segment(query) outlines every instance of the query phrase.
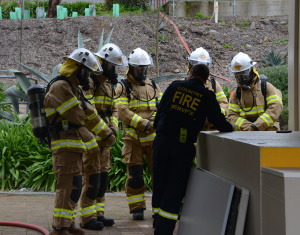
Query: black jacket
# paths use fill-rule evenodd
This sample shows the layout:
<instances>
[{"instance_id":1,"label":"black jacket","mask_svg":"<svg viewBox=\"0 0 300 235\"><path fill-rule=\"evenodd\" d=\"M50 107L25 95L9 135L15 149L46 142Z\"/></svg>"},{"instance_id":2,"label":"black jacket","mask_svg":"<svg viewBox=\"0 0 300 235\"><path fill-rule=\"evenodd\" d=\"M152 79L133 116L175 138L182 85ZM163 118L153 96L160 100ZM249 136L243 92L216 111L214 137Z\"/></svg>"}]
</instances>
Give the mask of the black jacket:
<instances>
[{"instance_id":1,"label":"black jacket","mask_svg":"<svg viewBox=\"0 0 300 235\"><path fill-rule=\"evenodd\" d=\"M196 78L185 81L175 81L168 87L163 96L159 105L154 124L157 134L162 134L168 136L172 139L179 141L181 128L187 129L187 142L196 142L198 134L202 129L204 122L207 118L209 122L213 124L218 131L225 132L230 132L233 130L231 124L227 121L222 113L219 105L213 92L204 87L203 82Z\"/></svg>"}]
</instances>

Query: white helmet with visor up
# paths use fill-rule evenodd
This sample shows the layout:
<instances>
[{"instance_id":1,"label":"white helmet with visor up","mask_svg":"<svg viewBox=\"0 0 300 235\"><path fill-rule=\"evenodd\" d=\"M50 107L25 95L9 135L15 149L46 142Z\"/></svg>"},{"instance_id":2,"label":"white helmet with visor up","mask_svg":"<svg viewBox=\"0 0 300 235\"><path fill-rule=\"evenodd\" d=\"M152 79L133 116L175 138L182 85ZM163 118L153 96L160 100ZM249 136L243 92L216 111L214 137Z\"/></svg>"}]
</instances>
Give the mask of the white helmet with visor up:
<instances>
[{"instance_id":1,"label":"white helmet with visor up","mask_svg":"<svg viewBox=\"0 0 300 235\"><path fill-rule=\"evenodd\" d=\"M115 65L120 66L127 66L128 64L126 56L124 56L120 48L116 45L112 43L107 43L109 44L104 45L95 55Z\"/></svg>"},{"instance_id":2,"label":"white helmet with visor up","mask_svg":"<svg viewBox=\"0 0 300 235\"><path fill-rule=\"evenodd\" d=\"M102 68L99 62L96 58L92 52L84 48L79 48L75 50L66 58L68 58L78 62L93 71L102 71Z\"/></svg>"},{"instance_id":3,"label":"white helmet with visor up","mask_svg":"<svg viewBox=\"0 0 300 235\"><path fill-rule=\"evenodd\" d=\"M140 48L135 48L130 54L128 58L128 64L134 67L140 66L141 65L146 66L153 65L153 63L152 59L147 52Z\"/></svg>"},{"instance_id":4,"label":"white helmet with visor up","mask_svg":"<svg viewBox=\"0 0 300 235\"><path fill-rule=\"evenodd\" d=\"M204 64L208 66L210 66L210 65L212 61L211 56L210 58L208 51L201 47L199 48L198 48L189 54L191 55L188 56L188 60L191 65Z\"/></svg>"}]
</instances>

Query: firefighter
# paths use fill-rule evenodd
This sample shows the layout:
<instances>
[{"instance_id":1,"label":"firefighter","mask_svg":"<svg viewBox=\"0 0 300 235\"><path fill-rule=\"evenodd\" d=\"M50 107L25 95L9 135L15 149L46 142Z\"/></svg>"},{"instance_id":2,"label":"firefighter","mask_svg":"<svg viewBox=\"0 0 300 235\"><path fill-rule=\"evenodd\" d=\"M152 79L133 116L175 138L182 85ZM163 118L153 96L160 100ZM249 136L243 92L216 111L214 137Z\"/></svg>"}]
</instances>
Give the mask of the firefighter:
<instances>
[{"instance_id":1,"label":"firefighter","mask_svg":"<svg viewBox=\"0 0 300 235\"><path fill-rule=\"evenodd\" d=\"M114 100L115 92L114 87L118 81L117 79L118 75L116 72L116 66L127 66L127 60L118 46L111 43L105 45L95 54L103 69L103 73L92 73L90 77L90 89L84 92L87 98L94 104L98 114L106 123L116 136L118 128L118 124L117 109L115 105L115 98ZM114 220L104 216L105 206L105 194L108 184L108 172L111 167L111 154L110 147L103 142L99 136L96 136L97 143L100 148L100 161L101 165L100 182L100 186L97 194L95 208L97 212L97 220L103 224L103 226L110 226L114 225ZM90 207L86 208L81 207L81 210L84 211L90 209ZM84 169L84 173L88 171L88 169ZM85 200L85 198L81 198L81 202ZM82 215L83 219L86 213L83 213Z\"/></svg>"},{"instance_id":2,"label":"firefighter","mask_svg":"<svg viewBox=\"0 0 300 235\"><path fill-rule=\"evenodd\" d=\"M246 54L241 52L234 56L230 64L229 69L234 75L238 85L237 89L233 93L230 102L228 114L228 120L235 125L237 130L242 131L275 131L280 130L278 119L283 109L281 92L268 82L265 83L265 89L262 85L262 81L255 67L256 63Z\"/></svg>"},{"instance_id":3,"label":"firefighter","mask_svg":"<svg viewBox=\"0 0 300 235\"><path fill-rule=\"evenodd\" d=\"M112 134L111 129L107 127L104 121L97 115L95 110L84 97L79 85L85 89L89 89L88 77L91 71L102 70L101 66L98 62L93 54L88 50L82 48L74 50L66 59L66 62L61 66L59 71L60 75L53 79L48 85L44 103L46 114L48 120L51 139L51 149L53 156L53 166L57 181L53 217L53 230L49 235L62 235L75 234L79 235L84 234L84 230L75 227L76 208L81 194L82 184L82 167L83 155L87 153L88 155L99 154L99 148L95 139L91 131L105 139L106 145L111 145L115 142L115 138ZM100 170L100 162L95 160L93 170L97 175ZM92 183L91 187L97 187Z\"/></svg>"},{"instance_id":4,"label":"firefighter","mask_svg":"<svg viewBox=\"0 0 300 235\"><path fill-rule=\"evenodd\" d=\"M160 103L154 123L154 127L156 130L156 135L153 146L153 187L152 204L154 215L154 235L172 235L178 216L181 204L185 194L189 173L193 163L193 159L195 155L195 149L194 145L206 119L216 127L216 129L222 132L229 132L233 131L233 126L227 121L222 113L219 105L213 92L205 88L205 85L209 76L209 68L203 64L197 64L191 68L191 70L186 81L176 81L171 84L164 93Z\"/></svg>"},{"instance_id":5,"label":"firefighter","mask_svg":"<svg viewBox=\"0 0 300 235\"><path fill-rule=\"evenodd\" d=\"M222 88L218 81L210 73L210 76L207 81L205 85L209 90L213 91L216 95L217 100L221 108L222 113L226 116L228 111L228 100L225 94L224 93ZM197 64L204 64L210 67L212 63L212 60L208 52L208 51L201 47L200 47L193 51L192 51L188 57L189 64L188 65L188 74L192 66L193 66ZM215 128L211 124L206 121L203 128L203 131L215 130Z\"/></svg>"},{"instance_id":6,"label":"firefighter","mask_svg":"<svg viewBox=\"0 0 300 235\"><path fill-rule=\"evenodd\" d=\"M144 210L146 209L145 198L145 193L146 189L143 178L143 155L145 156L151 176L152 174L152 144L155 136L155 132L153 126L153 121L155 117L157 106L162 94L160 88L151 80L147 76L148 66L153 65L152 60L148 53L140 48L135 48L130 54L128 58L129 69L127 72L127 79L125 79L117 86L116 91L117 97L120 97L117 102L118 113L119 119L123 122L124 132L122 138L124 144L122 150L123 160L127 165L127 170L126 193L130 212L132 215L134 220L144 220Z\"/></svg>"}]
</instances>

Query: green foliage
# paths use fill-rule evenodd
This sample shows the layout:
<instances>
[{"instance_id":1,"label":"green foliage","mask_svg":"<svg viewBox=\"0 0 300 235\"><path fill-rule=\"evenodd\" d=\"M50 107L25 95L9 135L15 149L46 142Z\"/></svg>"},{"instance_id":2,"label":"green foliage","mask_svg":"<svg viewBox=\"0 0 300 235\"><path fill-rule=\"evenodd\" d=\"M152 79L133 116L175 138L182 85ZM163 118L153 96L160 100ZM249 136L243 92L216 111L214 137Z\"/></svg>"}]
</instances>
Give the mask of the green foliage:
<instances>
[{"instance_id":1,"label":"green foliage","mask_svg":"<svg viewBox=\"0 0 300 235\"><path fill-rule=\"evenodd\" d=\"M233 44L231 43L225 43L227 44L223 44L224 49L225 48L229 48L232 47Z\"/></svg>"},{"instance_id":2,"label":"green foliage","mask_svg":"<svg viewBox=\"0 0 300 235\"><path fill-rule=\"evenodd\" d=\"M117 139L116 143L112 146L111 150L112 154L112 167L109 172L109 187L108 187L110 191L124 191L127 177L126 168L126 164L121 160L123 160L122 151L123 143L121 138L122 136L122 131L118 131ZM148 167L146 162L144 159L144 164L143 175L145 184L148 191L152 191L152 182Z\"/></svg>"},{"instance_id":3,"label":"green foliage","mask_svg":"<svg viewBox=\"0 0 300 235\"><path fill-rule=\"evenodd\" d=\"M273 66L282 65L287 63L281 56L280 52L277 53L272 50L269 50L268 53L267 57L266 57L262 55L261 54L262 61L265 67L266 66Z\"/></svg>"},{"instance_id":4,"label":"green foliage","mask_svg":"<svg viewBox=\"0 0 300 235\"><path fill-rule=\"evenodd\" d=\"M245 27L250 25L250 23L248 22L236 22L237 27L238 26L242 26Z\"/></svg>"},{"instance_id":5,"label":"green foliage","mask_svg":"<svg viewBox=\"0 0 300 235\"><path fill-rule=\"evenodd\" d=\"M0 83L0 103L2 103L7 102L7 96L4 92L4 83ZM5 111L6 111L10 112L11 110L11 106L6 104L2 104L2 105L0 104L0 110Z\"/></svg>"},{"instance_id":6,"label":"green foliage","mask_svg":"<svg viewBox=\"0 0 300 235\"><path fill-rule=\"evenodd\" d=\"M284 43L288 43L288 39L286 38L284 38L277 41L271 43L273 44L279 44Z\"/></svg>"},{"instance_id":7,"label":"green foliage","mask_svg":"<svg viewBox=\"0 0 300 235\"><path fill-rule=\"evenodd\" d=\"M203 18L205 16L201 13L196 13L195 18Z\"/></svg>"},{"instance_id":8,"label":"green foliage","mask_svg":"<svg viewBox=\"0 0 300 235\"><path fill-rule=\"evenodd\" d=\"M288 65L286 64L284 65L274 66L263 68L259 70L259 74L263 74L267 76L269 80L269 82L282 92L282 97L283 107L284 105L283 111L280 117L280 124L282 129L286 130L288 127Z\"/></svg>"},{"instance_id":9,"label":"green foliage","mask_svg":"<svg viewBox=\"0 0 300 235\"><path fill-rule=\"evenodd\" d=\"M9 19L10 17L10 12L14 12L15 11L15 7L18 7L18 3L16 2L0 2L0 6L2 9L2 18L5 19Z\"/></svg>"},{"instance_id":10,"label":"green foliage","mask_svg":"<svg viewBox=\"0 0 300 235\"><path fill-rule=\"evenodd\" d=\"M148 1L146 0L105 0L105 4L106 4L108 10L110 10L113 8L113 4L120 4L120 12L125 11L135 11L142 10L146 10L149 8L147 7Z\"/></svg>"},{"instance_id":11,"label":"green foliage","mask_svg":"<svg viewBox=\"0 0 300 235\"><path fill-rule=\"evenodd\" d=\"M39 145L36 138L32 135L31 125L29 121L22 122L16 125L3 120L0 124L0 147L1 151L0 168L0 182L1 190L8 190L17 189L22 187L35 189L37 190L54 191L55 180L52 169L51 156L50 150L46 147Z\"/></svg>"}]
</instances>

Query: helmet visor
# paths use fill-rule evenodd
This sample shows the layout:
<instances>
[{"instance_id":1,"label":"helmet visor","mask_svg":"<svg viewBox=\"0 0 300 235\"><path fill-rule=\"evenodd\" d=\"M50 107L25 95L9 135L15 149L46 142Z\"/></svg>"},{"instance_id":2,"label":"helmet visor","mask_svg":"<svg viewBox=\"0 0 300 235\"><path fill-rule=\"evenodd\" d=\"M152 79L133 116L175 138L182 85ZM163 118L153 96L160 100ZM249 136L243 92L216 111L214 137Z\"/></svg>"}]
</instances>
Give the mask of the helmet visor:
<instances>
[{"instance_id":1,"label":"helmet visor","mask_svg":"<svg viewBox=\"0 0 300 235\"><path fill-rule=\"evenodd\" d=\"M247 68L247 70L235 73L234 74L236 80L238 84L242 85L243 84L248 84L251 79L250 80L249 71Z\"/></svg>"}]
</instances>

